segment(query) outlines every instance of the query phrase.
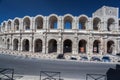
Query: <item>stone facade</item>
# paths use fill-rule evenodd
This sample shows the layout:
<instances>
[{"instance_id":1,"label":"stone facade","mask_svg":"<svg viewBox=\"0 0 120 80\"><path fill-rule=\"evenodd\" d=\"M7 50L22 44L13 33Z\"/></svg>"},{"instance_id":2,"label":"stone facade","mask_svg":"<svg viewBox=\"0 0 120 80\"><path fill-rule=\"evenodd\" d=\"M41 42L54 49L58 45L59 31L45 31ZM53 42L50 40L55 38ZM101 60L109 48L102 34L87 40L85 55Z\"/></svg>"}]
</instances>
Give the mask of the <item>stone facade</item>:
<instances>
[{"instance_id":1,"label":"stone facade","mask_svg":"<svg viewBox=\"0 0 120 80\"><path fill-rule=\"evenodd\" d=\"M103 7L99 9L95 12L93 13L92 17L89 17L85 15L75 16L70 15L72 14L66 14L63 16L59 16L55 14L50 14L52 15L46 16L38 15L34 17L25 16L24 18L20 18L16 17L16 18L12 20L10 19L7 21L3 21L1 24L0 42L0 46L1 48L13 50L18 51L24 51L31 52L36 53L34 52L45 54L54 53L59 54L63 53L78 54L98 54L102 55L107 54L113 54L120 53L120 20L118 16L119 15L118 10L118 8L103 6Z\"/></svg>"}]
</instances>

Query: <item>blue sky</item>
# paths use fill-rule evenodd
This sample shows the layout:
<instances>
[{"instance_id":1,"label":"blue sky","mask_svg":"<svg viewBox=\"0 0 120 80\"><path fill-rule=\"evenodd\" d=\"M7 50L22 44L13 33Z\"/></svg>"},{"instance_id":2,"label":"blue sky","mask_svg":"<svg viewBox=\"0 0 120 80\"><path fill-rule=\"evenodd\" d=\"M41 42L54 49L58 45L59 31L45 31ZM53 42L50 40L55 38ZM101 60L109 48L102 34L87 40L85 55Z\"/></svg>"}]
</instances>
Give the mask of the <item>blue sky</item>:
<instances>
[{"instance_id":1,"label":"blue sky","mask_svg":"<svg viewBox=\"0 0 120 80\"><path fill-rule=\"evenodd\" d=\"M35 16L39 14L46 16L50 15L50 14L54 13L58 15L63 15L69 13L73 15L74 16L79 16L81 14L86 14L88 16L92 16L92 13L96 10L104 5L108 6L119 7L120 9L120 0L0 0L0 23L5 20L8 20L9 18L14 19L15 17L19 17L21 18L27 15L31 16Z\"/></svg>"}]
</instances>

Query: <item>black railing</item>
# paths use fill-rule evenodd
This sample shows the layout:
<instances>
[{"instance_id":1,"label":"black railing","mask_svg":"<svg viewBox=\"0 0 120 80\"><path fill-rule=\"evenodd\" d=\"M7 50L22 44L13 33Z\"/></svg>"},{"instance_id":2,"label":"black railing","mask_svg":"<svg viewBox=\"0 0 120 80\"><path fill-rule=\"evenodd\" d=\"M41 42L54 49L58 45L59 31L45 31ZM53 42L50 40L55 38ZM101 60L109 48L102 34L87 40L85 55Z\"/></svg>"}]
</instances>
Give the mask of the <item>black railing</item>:
<instances>
[{"instance_id":1,"label":"black railing","mask_svg":"<svg viewBox=\"0 0 120 80\"><path fill-rule=\"evenodd\" d=\"M14 69L6 68L0 68L0 80L15 80L13 79L14 73Z\"/></svg>"},{"instance_id":2,"label":"black railing","mask_svg":"<svg viewBox=\"0 0 120 80\"><path fill-rule=\"evenodd\" d=\"M40 71L40 80L64 80L62 79L61 78L61 73L59 72L47 71Z\"/></svg>"},{"instance_id":3,"label":"black railing","mask_svg":"<svg viewBox=\"0 0 120 80\"><path fill-rule=\"evenodd\" d=\"M86 74L86 80L107 80L106 75L100 74Z\"/></svg>"}]
</instances>

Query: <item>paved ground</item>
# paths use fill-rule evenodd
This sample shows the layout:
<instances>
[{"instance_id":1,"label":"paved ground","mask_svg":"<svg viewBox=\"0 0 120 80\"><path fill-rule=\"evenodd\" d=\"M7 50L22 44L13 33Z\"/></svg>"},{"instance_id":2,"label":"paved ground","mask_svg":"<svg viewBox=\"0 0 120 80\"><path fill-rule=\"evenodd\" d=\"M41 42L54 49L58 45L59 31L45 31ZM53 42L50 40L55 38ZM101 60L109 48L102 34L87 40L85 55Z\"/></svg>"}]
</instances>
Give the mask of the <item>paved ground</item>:
<instances>
[{"instance_id":1,"label":"paved ground","mask_svg":"<svg viewBox=\"0 0 120 80\"><path fill-rule=\"evenodd\" d=\"M73 61L59 60L49 60L45 59L47 60L41 59L33 59L22 57L11 56L5 55L0 54L0 67L3 68L14 68L15 70L15 75L23 76L24 77L16 80L39 80L40 71L54 71L61 72L61 77L65 80L85 80L86 74L105 74L108 69L111 68L115 68L115 64L113 63L104 63L88 62Z\"/></svg>"}]
</instances>

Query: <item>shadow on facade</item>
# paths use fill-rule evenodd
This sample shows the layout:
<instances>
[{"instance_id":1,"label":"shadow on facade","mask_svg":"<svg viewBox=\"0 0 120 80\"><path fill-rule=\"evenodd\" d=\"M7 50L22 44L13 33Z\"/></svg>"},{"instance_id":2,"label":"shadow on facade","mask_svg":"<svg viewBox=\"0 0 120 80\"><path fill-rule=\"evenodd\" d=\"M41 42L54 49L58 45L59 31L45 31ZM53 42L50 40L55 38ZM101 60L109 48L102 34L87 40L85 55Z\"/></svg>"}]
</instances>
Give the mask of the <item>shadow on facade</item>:
<instances>
[{"instance_id":1,"label":"shadow on facade","mask_svg":"<svg viewBox=\"0 0 120 80\"><path fill-rule=\"evenodd\" d=\"M107 76L107 80L120 80L120 65L116 65L116 69L114 69L110 68L107 72L106 74Z\"/></svg>"}]
</instances>

